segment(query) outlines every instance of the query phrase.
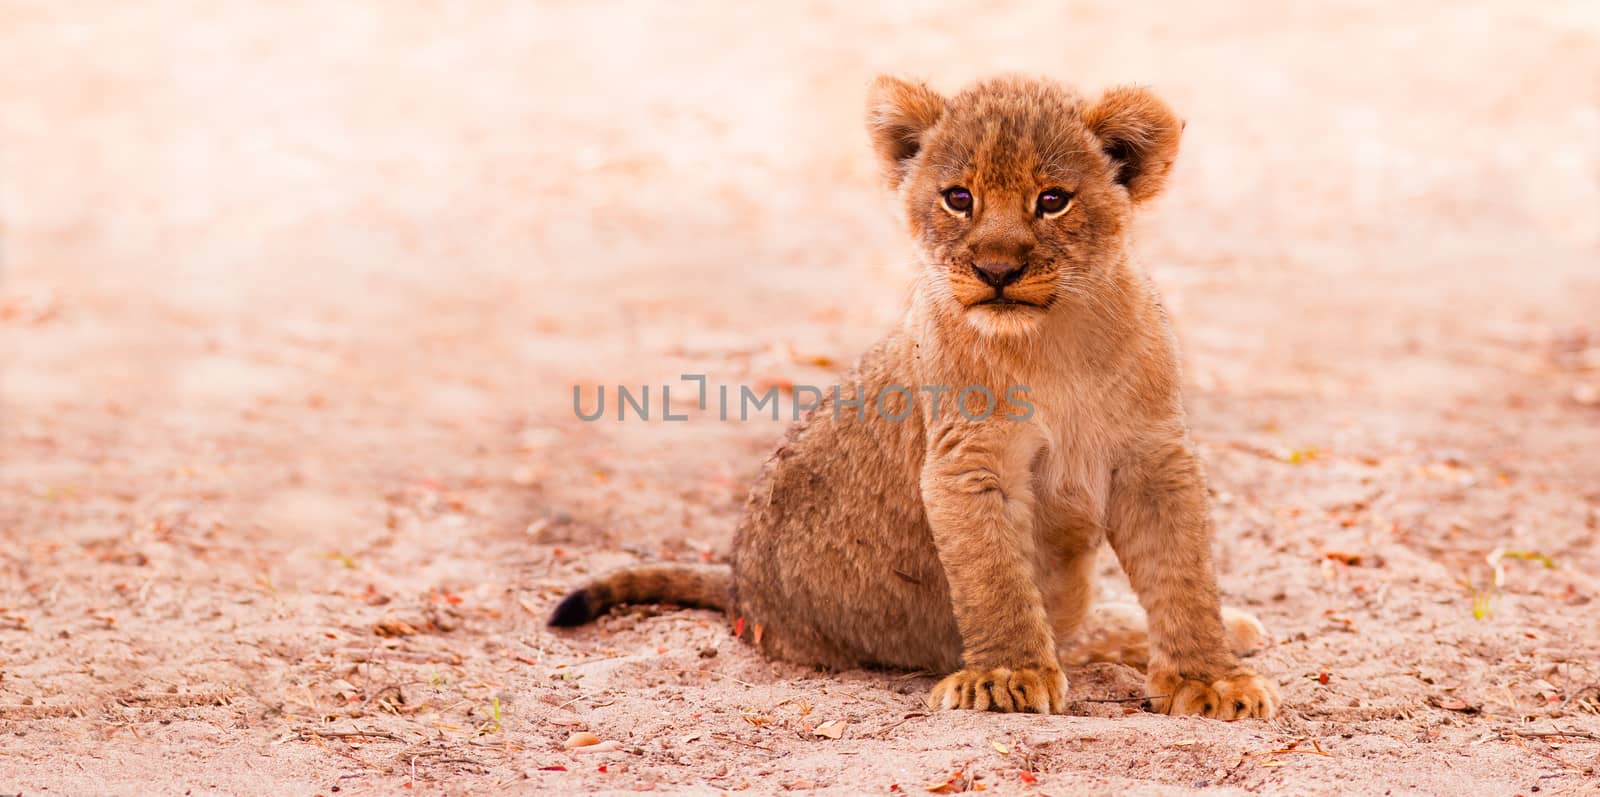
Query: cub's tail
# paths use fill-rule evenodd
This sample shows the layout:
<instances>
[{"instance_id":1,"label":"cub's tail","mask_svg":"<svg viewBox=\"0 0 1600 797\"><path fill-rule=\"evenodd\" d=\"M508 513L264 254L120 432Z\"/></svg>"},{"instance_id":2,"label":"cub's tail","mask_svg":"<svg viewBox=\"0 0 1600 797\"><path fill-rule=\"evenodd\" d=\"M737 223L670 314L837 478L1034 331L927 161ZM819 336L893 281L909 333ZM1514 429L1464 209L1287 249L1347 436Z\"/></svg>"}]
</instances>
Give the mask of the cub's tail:
<instances>
[{"instance_id":1,"label":"cub's tail","mask_svg":"<svg viewBox=\"0 0 1600 797\"><path fill-rule=\"evenodd\" d=\"M731 603L732 575L729 565L662 564L625 568L608 574L569 594L556 606L547 623L554 627L578 626L592 621L616 605L646 603L671 603L687 607L726 610Z\"/></svg>"}]
</instances>

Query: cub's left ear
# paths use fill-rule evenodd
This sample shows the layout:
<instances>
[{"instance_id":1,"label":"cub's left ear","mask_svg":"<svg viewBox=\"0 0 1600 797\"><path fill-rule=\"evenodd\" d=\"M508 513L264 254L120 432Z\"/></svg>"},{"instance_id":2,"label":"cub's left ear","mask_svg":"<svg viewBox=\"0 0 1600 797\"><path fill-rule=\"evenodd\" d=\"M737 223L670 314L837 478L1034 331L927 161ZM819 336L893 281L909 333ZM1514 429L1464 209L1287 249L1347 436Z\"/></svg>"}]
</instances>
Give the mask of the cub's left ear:
<instances>
[{"instance_id":1,"label":"cub's left ear","mask_svg":"<svg viewBox=\"0 0 1600 797\"><path fill-rule=\"evenodd\" d=\"M945 111L945 99L922 82L912 82L888 76L879 76L870 87L867 105L866 123L886 181L890 190L896 190L907 176L910 162L920 152L925 134L940 121Z\"/></svg>"},{"instance_id":2,"label":"cub's left ear","mask_svg":"<svg viewBox=\"0 0 1600 797\"><path fill-rule=\"evenodd\" d=\"M1084 120L1101 144L1116 170L1116 181L1126 187L1133 202L1142 202L1160 194L1177 154L1183 123L1166 103L1144 88L1120 87L1108 91L1084 112Z\"/></svg>"}]
</instances>

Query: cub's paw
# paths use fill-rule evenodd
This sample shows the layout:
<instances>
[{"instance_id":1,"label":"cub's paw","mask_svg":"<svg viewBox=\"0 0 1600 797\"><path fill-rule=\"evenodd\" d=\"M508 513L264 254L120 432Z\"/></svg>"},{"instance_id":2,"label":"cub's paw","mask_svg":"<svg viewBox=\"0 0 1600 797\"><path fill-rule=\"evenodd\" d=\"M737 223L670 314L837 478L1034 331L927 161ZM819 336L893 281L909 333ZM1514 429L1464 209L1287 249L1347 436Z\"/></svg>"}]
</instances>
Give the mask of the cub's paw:
<instances>
[{"instance_id":1,"label":"cub's paw","mask_svg":"<svg viewBox=\"0 0 1600 797\"><path fill-rule=\"evenodd\" d=\"M1274 686L1250 669L1239 668L1211 682L1186 678L1174 671L1151 671L1147 681L1147 693L1152 696L1150 702L1153 712L1175 715L1196 715L1228 721L1245 718L1272 718L1281 703Z\"/></svg>"},{"instance_id":2,"label":"cub's paw","mask_svg":"<svg viewBox=\"0 0 1600 797\"><path fill-rule=\"evenodd\" d=\"M1024 667L1015 669L1000 667L991 669L968 668L947 676L933 688L928 698L928 705L935 710L960 709L990 710L1004 712L1060 713L1064 710L1067 682L1062 672L1056 667Z\"/></svg>"}]
</instances>

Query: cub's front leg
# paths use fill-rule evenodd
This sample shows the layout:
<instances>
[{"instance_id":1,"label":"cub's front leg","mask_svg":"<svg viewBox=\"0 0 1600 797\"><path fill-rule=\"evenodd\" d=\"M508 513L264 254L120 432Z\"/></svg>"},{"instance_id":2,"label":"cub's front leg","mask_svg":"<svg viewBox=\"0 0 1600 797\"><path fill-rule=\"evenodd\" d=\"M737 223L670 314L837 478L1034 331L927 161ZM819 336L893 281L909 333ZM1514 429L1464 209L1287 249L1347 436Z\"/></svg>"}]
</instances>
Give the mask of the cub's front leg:
<instances>
[{"instance_id":1,"label":"cub's front leg","mask_svg":"<svg viewBox=\"0 0 1600 797\"><path fill-rule=\"evenodd\" d=\"M1113 474L1108 516L1108 537L1149 618L1150 656L1146 689L1157 712L1179 715L1201 715L1217 719L1264 718L1274 716L1280 701L1273 686L1252 670L1241 665L1226 643L1210 546L1210 524L1203 473L1181 425L1175 424L1170 431L1127 458Z\"/></svg>"},{"instance_id":2,"label":"cub's front leg","mask_svg":"<svg viewBox=\"0 0 1600 797\"><path fill-rule=\"evenodd\" d=\"M1034 578L1033 503L1027 446L1014 436L967 426L955 425L933 430L921 478L922 496L935 543L949 586L955 616L962 640L962 669L938 682L929 696L930 706L941 709L963 708L1017 712L1056 713L1064 709L1066 681L1059 666L1043 599Z\"/></svg>"}]
</instances>

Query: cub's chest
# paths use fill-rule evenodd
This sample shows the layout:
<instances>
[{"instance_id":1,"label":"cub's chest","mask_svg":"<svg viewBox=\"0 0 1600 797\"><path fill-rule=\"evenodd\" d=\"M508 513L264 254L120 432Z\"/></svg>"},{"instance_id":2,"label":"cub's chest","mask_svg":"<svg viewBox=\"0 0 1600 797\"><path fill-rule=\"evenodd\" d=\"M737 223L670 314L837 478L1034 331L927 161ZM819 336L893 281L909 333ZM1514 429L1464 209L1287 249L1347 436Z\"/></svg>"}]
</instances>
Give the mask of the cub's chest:
<instances>
[{"instance_id":1,"label":"cub's chest","mask_svg":"<svg viewBox=\"0 0 1600 797\"><path fill-rule=\"evenodd\" d=\"M1054 504L1065 504L1096 519L1103 516L1110 484L1110 476L1123 428L1100 402L1100 396L1083 391L1061 391L1051 402L1039 405L1034 419L1037 423L1041 447L1034 463L1035 486L1041 497Z\"/></svg>"}]
</instances>

